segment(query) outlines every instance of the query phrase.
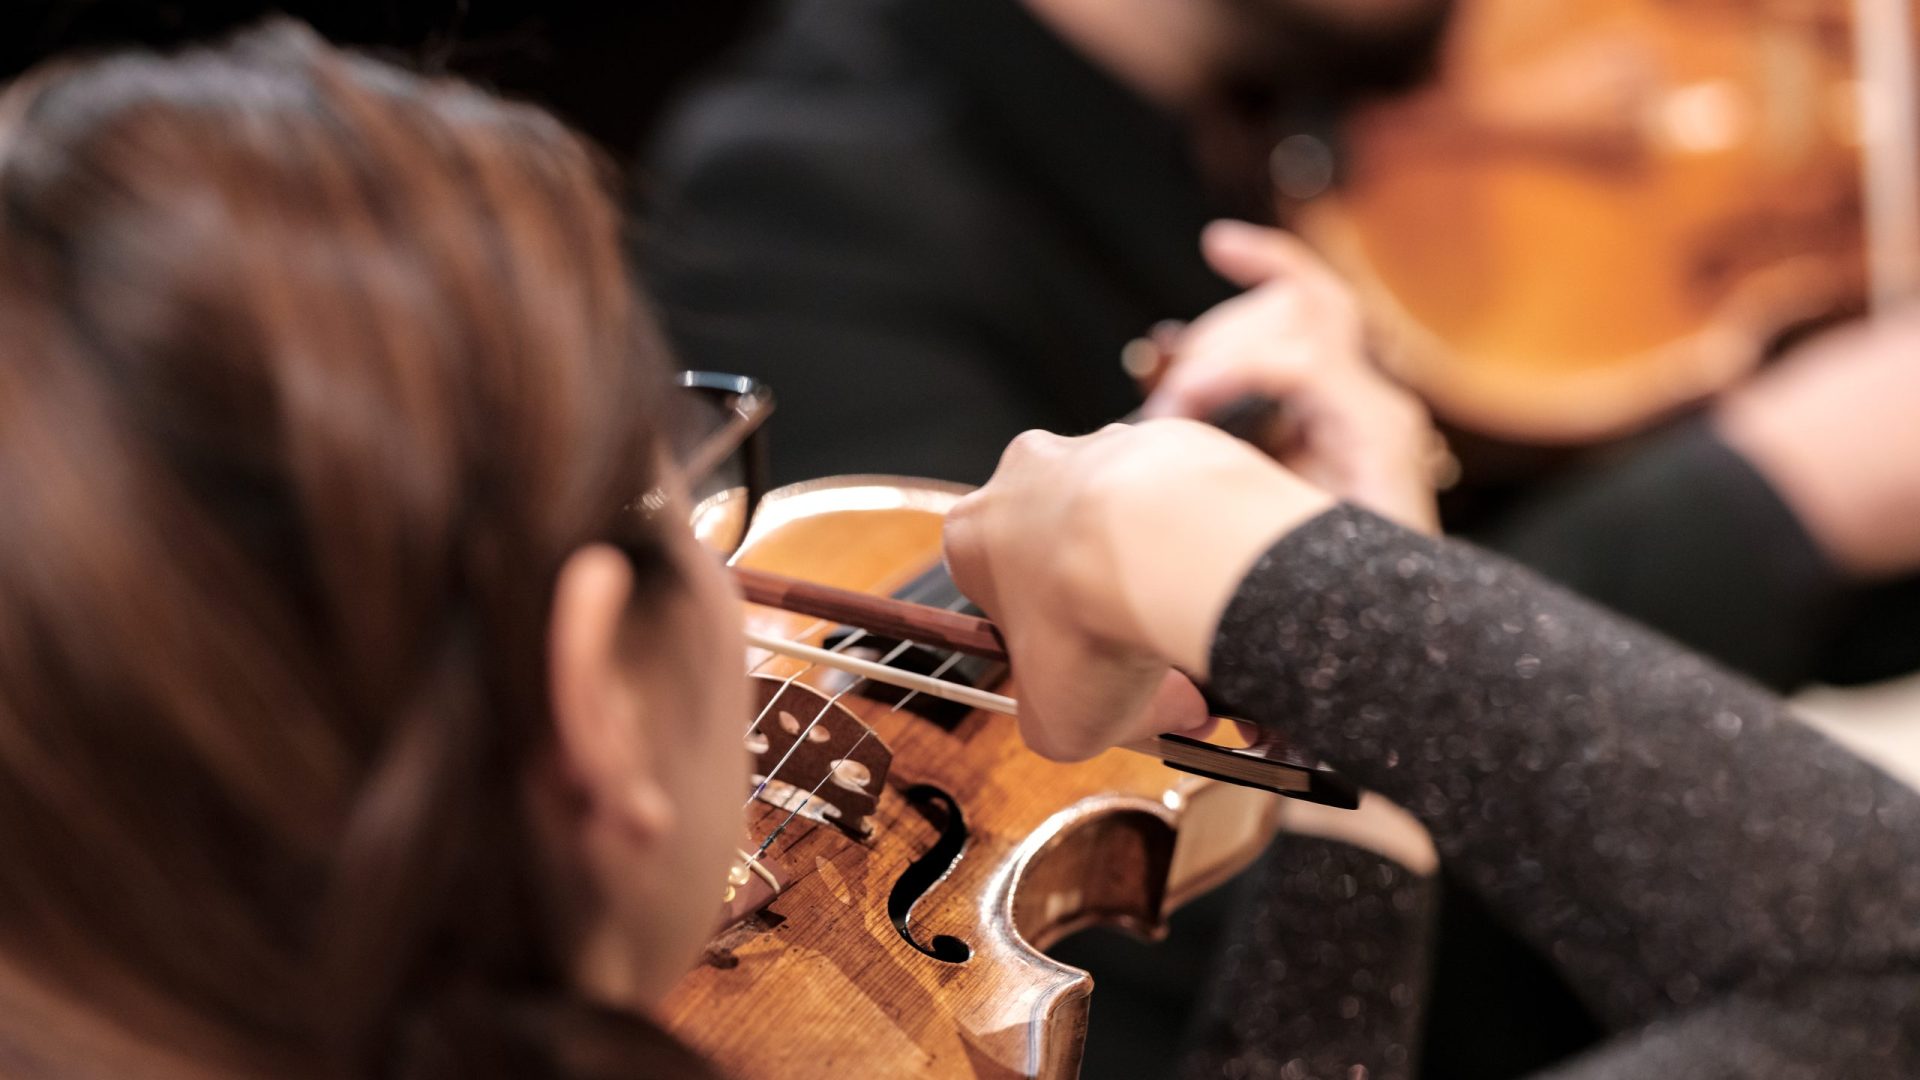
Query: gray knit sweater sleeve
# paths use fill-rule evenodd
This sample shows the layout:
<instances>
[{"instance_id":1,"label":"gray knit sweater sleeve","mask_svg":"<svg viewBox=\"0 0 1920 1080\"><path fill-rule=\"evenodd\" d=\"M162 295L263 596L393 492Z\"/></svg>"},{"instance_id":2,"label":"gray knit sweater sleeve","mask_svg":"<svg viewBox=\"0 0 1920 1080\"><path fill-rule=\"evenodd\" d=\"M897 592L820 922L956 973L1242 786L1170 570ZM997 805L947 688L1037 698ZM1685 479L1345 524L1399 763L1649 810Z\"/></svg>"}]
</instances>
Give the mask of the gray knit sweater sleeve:
<instances>
[{"instance_id":1,"label":"gray knit sweater sleeve","mask_svg":"<svg viewBox=\"0 0 1920 1080\"><path fill-rule=\"evenodd\" d=\"M1567 1069L1566 1076L1920 1076L1920 795L1791 717L1777 698L1650 633L1471 546L1422 537L1345 506L1324 514L1276 543L1251 570L1225 613L1212 649L1212 693L1239 714L1274 727L1423 819L1451 870L1554 964L1617 1038Z\"/></svg>"}]
</instances>

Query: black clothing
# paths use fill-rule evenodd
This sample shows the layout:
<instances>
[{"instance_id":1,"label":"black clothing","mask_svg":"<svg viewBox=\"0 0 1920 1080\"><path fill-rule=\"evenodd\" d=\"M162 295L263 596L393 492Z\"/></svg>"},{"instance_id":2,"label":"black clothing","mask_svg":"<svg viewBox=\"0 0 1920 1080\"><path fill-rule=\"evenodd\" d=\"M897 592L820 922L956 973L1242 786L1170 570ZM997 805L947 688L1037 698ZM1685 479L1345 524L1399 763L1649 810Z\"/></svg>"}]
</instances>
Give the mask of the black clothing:
<instances>
[{"instance_id":1,"label":"black clothing","mask_svg":"<svg viewBox=\"0 0 1920 1080\"><path fill-rule=\"evenodd\" d=\"M1086 432L1134 408L1139 400L1118 362L1121 347L1158 319L1193 317L1238 291L1205 267L1197 244L1203 224L1224 211L1203 194L1175 124L1082 58L1009 0L802 0L736 74L696 96L669 127L652 165L639 179L648 209L640 256L670 337L687 365L756 375L769 381L781 401L773 460L781 479L876 471L984 482L1008 440L1024 429Z\"/></svg>"},{"instance_id":2,"label":"black clothing","mask_svg":"<svg viewBox=\"0 0 1920 1080\"><path fill-rule=\"evenodd\" d=\"M1505 518L1479 531L1472 538L1783 693L1817 680L1845 686L1884 679L1920 668L1920 576L1869 586L1849 580L1823 553L1781 497L1752 465L1718 438L1703 419L1653 434L1623 453L1561 477Z\"/></svg>"},{"instance_id":3,"label":"black clothing","mask_svg":"<svg viewBox=\"0 0 1920 1080\"><path fill-rule=\"evenodd\" d=\"M214 43L272 16L302 19L333 44L367 49L409 67L471 79L496 92L541 104L624 160L650 137L679 87L754 28L771 0L702 0L698 3L607 4L601 0L493 0L479 5L460 0L222 0L216 3L72 2L68 0L13 0L0 8L0 83L48 57L132 46L169 50L192 44Z\"/></svg>"},{"instance_id":4,"label":"black clothing","mask_svg":"<svg viewBox=\"0 0 1920 1080\"><path fill-rule=\"evenodd\" d=\"M1608 1043L1550 1072L1555 1078L1920 1076L1920 795L1791 717L1777 699L1663 639L1465 544L1427 540L1353 508L1338 508L1284 537L1254 566L1223 617L1212 651L1212 693L1239 714L1276 727L1422 818L1447 864L1499 918L1549 959L1611 1033ZM1297 1030L1300 1010L1274 1007L1291 990L1288 949L1321 945L1289 933L1304 905L1282 897L1242 925L1191 1075L1272 1076L1297 1057L1304 1075L1343 1076L1358 1063L1374 1078L1410 1075L1411 1022L1397 1034L1377 1013L1418 1017L1399 952L1423 898L1405 882L1362 877L1319 887L1326 903L1354 908L1342 986L1328 990L1340 1017L1315 1033Z\"/></svg>"},{"instance_id":5,"label":"black clothing","mask_svg":"<svg viewBox=\"0 0 1920 1080\"><path fill-rule=\"evenodd\" d=\"M1662 435L1622 460L1570 476L1477 539L1536 570L1780 690L1803 685L1821 671L1850 612L1850 589L1771 485L1700 421ZM1891 671L1909 670L1920 657L1918 648Z\"/></svg>"}]
</instances>

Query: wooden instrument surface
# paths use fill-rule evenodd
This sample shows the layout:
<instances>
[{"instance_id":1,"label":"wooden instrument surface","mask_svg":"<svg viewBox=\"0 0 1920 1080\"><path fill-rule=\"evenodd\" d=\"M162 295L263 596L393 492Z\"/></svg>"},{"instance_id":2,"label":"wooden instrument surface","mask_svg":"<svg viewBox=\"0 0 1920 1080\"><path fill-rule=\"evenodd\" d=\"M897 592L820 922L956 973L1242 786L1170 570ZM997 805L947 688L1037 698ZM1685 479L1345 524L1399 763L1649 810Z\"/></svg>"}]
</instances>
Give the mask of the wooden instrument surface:
<instances>
[{"instance_id":1,"label":"wooden instrument surface","mask_svg":"<svg viewBox=\"0 0 1920 1080\"><path fill-rule=\"evenodd\" d=\"M1052 961L1038 950L1075 929L1102 922L1157 936L1166 912L1251 862L1272 835L1276 796L1187 776L1140 756L1114 750L1082 764L1052 763L1025 749L1012 719L974 711L949 726L862 695L858 685L838 700L892 750L891 767L863 836L806 812L796 816L762 798L748 807L749 850L778 830L765 858L785 888L763 911L722 932L663 1007L667 1025L733 1075L798 1080L853 1077L1070 1077L1077 1076L1092 982L1086 972ZM770 494L736 563L853 589L886 594L913 579L939 558L941 517L963 488L882 477L850 477L801 485ZM749 606L750 628L818 644L832 629L804 616ZM888 912L903 874L937 878L910 908L907 941ZM755 652L748 663L783 680L805 665ZM847 676L812 669L798 680L830 695L846 686ZM956 860L940 854L954 839L956 818L964 821L964 844ZM767 719L804 731L811 715Z\"/></svg>"},{"instance_id":2,"label":"wooden instrument surface","mask_svg":"<svg viewBox=\"0 0 1920 1080\"><path fill-rule=\"evenodd\" d=\"M1296 210L1297 225L1358 285L1383 328L1383 358L1444 417L1468 430L1528 444L1581 443L1615 437L1724 386L1757 364L1777 336L1798 325L1861 309L1867 288L1861 196L1862 109L1848 5L1806 0L1472 0L1461 5L1435 86L1357 114L1345 129L1348 160L1341 190Z\"/></svg>"}]
</instances>

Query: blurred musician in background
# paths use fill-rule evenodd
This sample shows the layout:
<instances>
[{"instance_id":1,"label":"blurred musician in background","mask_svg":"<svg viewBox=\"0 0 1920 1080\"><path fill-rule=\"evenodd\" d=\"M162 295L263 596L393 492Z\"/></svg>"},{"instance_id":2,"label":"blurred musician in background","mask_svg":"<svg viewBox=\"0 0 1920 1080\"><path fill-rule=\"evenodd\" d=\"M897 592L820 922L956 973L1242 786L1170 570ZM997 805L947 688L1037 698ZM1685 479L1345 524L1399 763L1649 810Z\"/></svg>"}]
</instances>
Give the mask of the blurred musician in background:
<instances>
[{"instance_id":1,"label":"blurred musician in background","mask_svg":"<svg viewBox=\"0 0 1920 1080\"><path fill-rule=\"evenodd\" d=\"M775 468L788 478L879 470L981 482L1007 440L1023 428L1084 429L1132 410L1139 396L1117 361L1122 346L1157 319L1190 319L1239 291L1203 262L1196 240L1207 220L1224 215L1265 221L1273 212L1266 160L1277 131L1337 112L1345 101L1409 84L1424 70L1448 4L1429 0L798 0L736 70L692 97L668 124L656 155L639 177L646 216L640 255L673 337L692 363L761 375L780 389L785 430Z\"/></svg>"},{"instance_id":2,"label":"blurred musician in background","mask_svg":"<svg viewBox=\"0 0 1920 1080\"><path fill-rule=\"evenodd\" d=\"M1920 310L1905 309L1817 334L1691 416L1552 483L1508 518L1482 529L1490 545L1779 689L1789 689L1819 676L1851 683L1908 671L1920 662L1920 624L1916 624L1920 456ZM1182 339L1183 356L1144 404L1145 415L1203 417L1249 392L1285 399L1314 364L1366 366L1365 330L1351 293L1309 250L1286 234L1223 222L1207 230L1204 247L1217 266L1250 290L1192 325ZM1316 430L1308 407L1285 437L1338 437ZM1285 444L1267 448L1285 458Z\"/></svg>"},{"instance_id":3,"label":"blurred musician in background","mask_svg":"<svg viewBox=\"0 0 1920 1080\"><path fill-rule=\"evenodd\" d=\"M640 251L671 337L694 364L758 374L782 389L785 430L776 466L785 478L880 470L979 482L1009 435L1028 426L1084 431L1138 406L1138 391L1116 362L1124 345L1160 319L1191 319L1245 287L1325 275L1309 254L1237 277L1209 264L1195 239L1216 214L1270 221L1275 207L1273 140L1283 132L1332 131L1349 107L1420 85L1456 5L1436 0L1076 3L1071 0L867 0L851 5L797 2L736 69L691 97L672 120L640 185L648 218ZM1920 580L1861 575L1714 423L1680 423L1548 472L1497 505L1457 503L1449 524L1776 687L1882 679L1920 664ZM1366 330L1333 336L1365 349ZM1327 318L1357 318L1343 299Z\"/></svg>"}]
</instances>

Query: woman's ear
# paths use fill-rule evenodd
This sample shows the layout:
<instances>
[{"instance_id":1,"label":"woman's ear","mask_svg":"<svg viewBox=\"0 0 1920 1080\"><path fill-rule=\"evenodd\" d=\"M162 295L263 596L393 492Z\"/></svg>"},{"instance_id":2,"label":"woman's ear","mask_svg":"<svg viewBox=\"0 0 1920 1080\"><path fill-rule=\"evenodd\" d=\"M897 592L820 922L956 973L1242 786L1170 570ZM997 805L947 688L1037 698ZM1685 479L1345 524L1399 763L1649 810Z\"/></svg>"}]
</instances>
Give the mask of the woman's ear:
<instances>
[{"instance_id":1,"label":"woman's ear","mask_svg":"<svg viewBox=\"0 0 1920 1080\"><path fill-rule=\"evenodd\" d=\"M593 543L570 554L557 577L548 637L551 710L561 775L587 801L591 812L608 818L635 839L646 840L663 834L673 826L674 806L661 779L666 757L650 735L648 708L660 696L648 693L645 671L623 654L623 627L635 584L631 562L613 546Z\"/></svg>"}]
</instances>

